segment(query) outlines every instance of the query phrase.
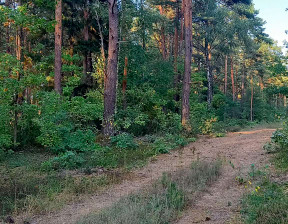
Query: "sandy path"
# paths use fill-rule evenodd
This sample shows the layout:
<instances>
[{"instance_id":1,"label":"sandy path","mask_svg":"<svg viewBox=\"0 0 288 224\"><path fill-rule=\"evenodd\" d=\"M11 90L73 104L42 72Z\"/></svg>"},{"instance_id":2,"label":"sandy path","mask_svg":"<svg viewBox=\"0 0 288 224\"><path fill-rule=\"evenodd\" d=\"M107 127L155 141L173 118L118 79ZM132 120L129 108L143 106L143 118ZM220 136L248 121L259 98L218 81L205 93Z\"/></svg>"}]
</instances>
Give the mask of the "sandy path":
<instances>
[{"instance_id":1,"label":"sandy path","mask_svg":"<svg viewBox=\"0 0 288 224\"><path fill-rule=\"evenodd\" d=\"M270 138L274 129L263 129L246 132L228 134L225 138L202 138L196 142L191 144L180 151L176 151L170 154L158 156L156 161L150 163L145 167L132 173L133 178L115 186L103 193L91 197L87 200L81 203L68 205L59 212L35 218L31 224L70 224L74 223L81 217L111 205L123 197L149 185L161 176L163 172L172 172L182 168L187 167L196 159L207 160L214 160L220 157L232 162L235 166L235 170L230 166L225 166L223 173L219 179L193 206L189 209L178 223L224 223L237 213L238 202L243 190L235 182L235 178L239 172L239 168L248 168L253 163L257 164L265 162L265 156L263 152L262 147ZM212 220L204 221L208 216Z\"/></svg>"},{"instance_id":2,"label":"sandy path","mask_svg":"<svg viewBox=\"0 0 288 224\"><path fill-rule=\"evenodd\" d=\"M225 141L225 139L209 140L207 144L214 145L214 149L223 155L225 155L228 160L231 160L235 167L234 170L231 165L229 166L225 166L221 176L202 196L191 208L186 211L180 220L174 223L181 224L203 223L212 224L239 223L241 221L234 217L239 217L240 207L240 200L239 200L245 191L244 187L239 185L235 179L240 174L246 175L253 163L257 167L262 167L269 162L267 157L261 147L268 141L269 141L273 130L265 130L261 130L246 132L231 134L228 136L231 140ZM198 148L201 150L207 146L204 144ZM221 150L221 140L224 140L223 144ZM211 157L213 152L209 153Z\"/></svg>"}]
</instances>

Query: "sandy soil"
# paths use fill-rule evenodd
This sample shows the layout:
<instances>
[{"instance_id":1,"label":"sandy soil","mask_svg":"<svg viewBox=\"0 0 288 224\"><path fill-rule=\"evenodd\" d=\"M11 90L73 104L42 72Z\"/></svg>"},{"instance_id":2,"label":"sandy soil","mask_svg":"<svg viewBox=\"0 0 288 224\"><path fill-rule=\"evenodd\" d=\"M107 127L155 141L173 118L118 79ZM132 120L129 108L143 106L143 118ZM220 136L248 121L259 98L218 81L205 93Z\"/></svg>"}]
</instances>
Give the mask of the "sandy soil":
<instances>
[{"instance_id":1,"label":"sandy soil","mask_svg":"<svg viewBox=\"0 0 288 224\"><path fill-rule=\"evenodd\" d=\"M158 156L156 160L150 163L145 167L141 169L133 171L132 178L112 187L99 195L95 195L82 202L68 205L60 211L43 216L35 217L31 224L71 224L76 222L82 217L92 212L98 211L113 204L122 197L137 191L148 186L162 175L163 172L174 172L179 169L187 167L194 161L198 159L211 161L220 158L228 162L223 168L223 172L219 179L205 192L196 201L189 209L185 211L181 219L176 222L180 224L197 223L227 223L239 213L239 200L244 191L243 186L239 186L234 178L241 172L246 173L252 163L258 166L264 165L267 161L267 157L262 149L262 147L270 138L274 129L262 129L228 134L225 138L211 138L203 137L181 150L173 152L170 154ZM228 165L229 160L235 166ZM19 219L16 223L23 223Z\"/></svg>"}]
</instances>

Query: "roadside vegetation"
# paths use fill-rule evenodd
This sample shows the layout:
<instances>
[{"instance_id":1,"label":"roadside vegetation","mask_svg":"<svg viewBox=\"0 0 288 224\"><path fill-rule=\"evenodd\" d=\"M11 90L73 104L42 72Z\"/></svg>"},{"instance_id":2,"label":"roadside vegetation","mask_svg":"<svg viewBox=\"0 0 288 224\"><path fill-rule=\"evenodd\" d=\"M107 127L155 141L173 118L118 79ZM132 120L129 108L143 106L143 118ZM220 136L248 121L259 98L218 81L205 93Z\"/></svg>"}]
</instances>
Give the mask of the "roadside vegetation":
<instances>
[{"instance_id":1,"label":"roadside vegetation","mask_svg":"<svg viewBox=\"0 0 288 224\"><path fill-rule=\"evenodd\" d=\"M288 141L287 143L288 132L287 123L285 122L282 128L274 132L271 138L271 142L264 145L264 149L267 153L272 155L271 161L276 170L272 168L264 170L254 170L252 177L254 177L247 180L242 179L243 184L250 189L248 194L243 198L242 205L242 211L244 222L248 224L258 223L269 224L286 224L288 221L288 178L287 180L288 162Z\"/></svg>"},{"instance_id":2,"label":"roadside vegetation","mask_svg":"<svg viewBox=\"0 0 288 224\"><path fill-rule=\"evenodd\" d=\"M176 173L165 173L162 178L155 183L150 188L139 192L122 199L110 208L107 208L98 213L89 215L78 222L80 224L114 224L123 223L127 224L144 223L154 223L160 224L171 223L178 217L188 204L194 201L197 196L197 194L204 190L219 177L221 170L221 162L219 161L208 163L199 161L193 163L189 169L185 170L180 170Z\"/></svg>"},{"instance_id":3,"label":"roadside vegetation","mask_svg":"<svg viewBox=\"0 0 288 224\"><path fill-rule=\"evenodd\" d=\"M44 213L57 210L69 202L80 200L87 195L95 193L110 185L123 181L126 177L127 172L132 169L137 167L141 167L160 153L168 153L173 149L180 147L181 148L190 142L195 140L195 138L182 138L177 136L169 135L164 137L158 136L147 136L137 141L129 136L119 136L110 144L98 149L75 154L71 151L56 156L52 153L44 152L40 149L35 149L16 152L9 151L3 155L0 165L0 203L1 213L4 218L9 214L18 215L16 214L25 213L31 215Z\"/></svg>"}]
</instances>

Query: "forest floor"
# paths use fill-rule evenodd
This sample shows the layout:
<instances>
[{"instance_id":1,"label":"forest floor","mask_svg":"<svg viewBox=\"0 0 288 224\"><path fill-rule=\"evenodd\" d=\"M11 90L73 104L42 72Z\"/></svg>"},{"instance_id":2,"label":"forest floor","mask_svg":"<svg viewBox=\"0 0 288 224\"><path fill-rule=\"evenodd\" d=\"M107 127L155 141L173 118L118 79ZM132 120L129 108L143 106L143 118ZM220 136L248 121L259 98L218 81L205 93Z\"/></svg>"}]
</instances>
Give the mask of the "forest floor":
<instances>
[{"instance_id":1,"label":"forest floor","mask_svg":"<svg viewBox=\"0 0 288 224\"><path fill-rule=\"evenodd\" d=\"M35 217L29 222L32 224L45 224L49 223L60 224L76 223L82 217L110 206L116 202L121 198L150 186L156 180L161 177L164 172L173 172L190 166L192 162L196 160L213 161L221 159L224 163L222 173L218 180L198 197L175 223L183 224L194 223L240 223L238 218L240 213L240 200L242 196L247 190L235 180L238 175L246 175L253 163L257 167L262 167L269 164L269 160L262 148L265 143L269 141L272 134L275 130L269 127L269 129L262 129L256 128L249 131L230 133L221 138L200 137L197 141L180 150L174 151L169 154L159 155L143 168L132 171L126 179L122 183L114 185L98 194L76 203L68 205L58 212L54 212L47 215ZM23 223L23 219L28 217L19 218L16 223Z\"/></svg>"}]
</instances>

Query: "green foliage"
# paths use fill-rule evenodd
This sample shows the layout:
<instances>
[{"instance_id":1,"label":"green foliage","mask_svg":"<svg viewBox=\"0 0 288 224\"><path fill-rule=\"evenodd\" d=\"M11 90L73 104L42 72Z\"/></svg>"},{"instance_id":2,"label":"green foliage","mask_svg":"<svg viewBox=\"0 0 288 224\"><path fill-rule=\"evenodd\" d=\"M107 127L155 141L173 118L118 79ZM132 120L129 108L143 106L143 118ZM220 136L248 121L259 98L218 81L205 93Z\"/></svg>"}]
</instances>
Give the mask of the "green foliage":
<instances>
[{"instance_id":1,"label":"green foliage","mask_svg":"<svg viewBox=\"0 0 288 224\"><path fill-rule=\"evenodd\" d=\"M75 153L76 152L69 151L64 152L66 153L60 154L60 155L49 160L44 162L42 165L42 170L46 170L47 171L51 170L66 169L72 169L79 168L85 161L80 155Z\"/></svg>"},{"instance_id":2,"label":"green foliage","mask_svg":"<svg viewBox=\"0 0 288 224\"><path fill-rule=\"evenodd\" d=\"M40 106L41 114L33 120L40 127L40 134L37 138L37 141L42 145L48 148L54 152L59 153L71 150L80 152L94 150L98 147L95 142L95 133L96 127L94 121L98 119L100 121L100 112L102 108L99 104L90 102L90 99L85 99L80 97L76 97L69 101L61 99L60 96L55 93L44 93L40 102Z\"/></svg>"},{"instance_id":3,"label":"green foliage","mask_svg":"<svg viewBox=\"0 0 288 224\"><path fill-rule=\"evenodd\" d=\"M263 183L257 191L253 191L252 193L247 195L242 202L242 213L245 218L245 222L248 223L279 224L283 224L288 222L287 210L288 208L288 197L285 191L285 187L279 185L271 182Z\"/></svg>"},{"instance_id":4,"label":"green foliage","mask_svg":"<svg viewBox=\"0 0 288 224\"><path fill-rule=\"evenodd\" d=\"M127 90L127 97L129 104L127 109L118 111L116 119L116 125L118 125L118 128L127 132L132 133L137 136L141 135L158 133L159 132L171 132L176 133L182 130L180 119L181 119L179 114L175 113L168 108L169 102L161 97L162 96L153 89L153 88L145 86L147 87L139 88L131 90Z\"/></svg>"},{"instance_id":5,"label":"green foliage","mask_svg":"<svg viewBox=\"0 0 288 224\"><path fill-rule=\"evenodd\" d=\"M135 149L137 146L132 135L127 133L121 133L121 134L111 137L111 143L115 145L117 148L122 149Z\"/></svg>"}]
</instances>

